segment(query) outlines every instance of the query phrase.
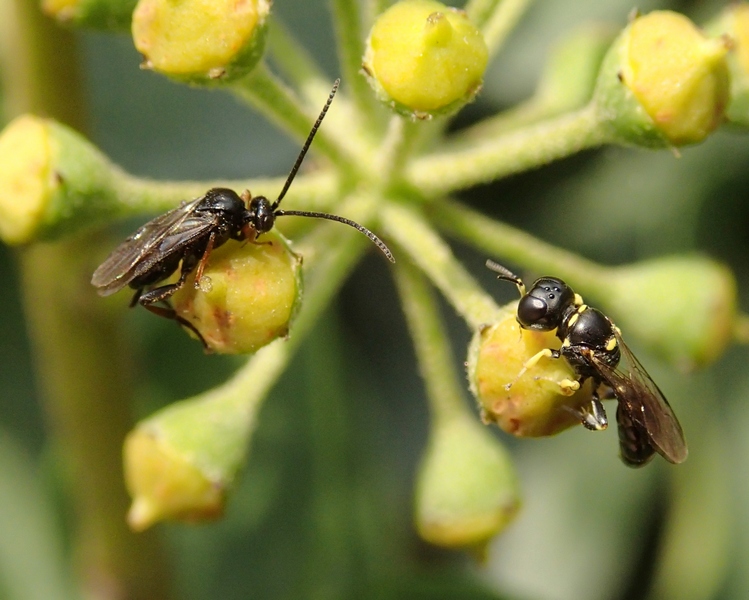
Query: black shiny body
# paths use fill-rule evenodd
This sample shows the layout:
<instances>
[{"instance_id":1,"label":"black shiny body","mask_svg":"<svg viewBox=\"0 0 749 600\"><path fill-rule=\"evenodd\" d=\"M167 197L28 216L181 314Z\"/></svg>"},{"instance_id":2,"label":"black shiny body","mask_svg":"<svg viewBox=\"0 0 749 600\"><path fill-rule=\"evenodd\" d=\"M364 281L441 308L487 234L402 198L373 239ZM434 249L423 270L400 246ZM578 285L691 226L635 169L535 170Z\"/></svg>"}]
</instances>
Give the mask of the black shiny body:
<instances>
[{"instance_id":1,"label":"black shiny body","mask_svg":"<svg viewBox=\"0 0 749 600\"><path fill-rule=\"evenodd\" d=\"M230 240L254 242L258 235L271 231L277 217L290 215L311 217L337 221L355 228L375 243L391 262L395 262L387 246L372 232L355 222L340 216L317 212L280 210L279 205L288 190L331 103L338 86L337 80L325 105L313 127L277 199L273 202L264 196L252 197L248 190L239 195L229 188L212 188L202 196L153 219L141 227L114 250L93 274L91 282L101 296L108 296L128 286L136 290L129 306L140 304L157 315L174 320L193 331L208 349L203 337L191 323L176 314L168 302L169 298L183 286L189 274L196 270L195 285L199 283L203 270L212 251ZM180 277L175 283L156 286L180 269Z\"/></svg>"},{"instance_id":2,"label":"black shiny body","mask_svg":"<svg viewBox=\"0 0 749 600\"><path fill-rule=\"evenodd\" d=\"M609 318L601 312L584 304L581 299L563 280L552 277L543 277L537 280L526 294L522 280L500 265L487 260L487 266L499 274L499 278L511 281L517 285L521 293L516 319L522 328L539 331L554 331L561 342L560 350L548 349L545 355L554 358L564 357L576 375L580 387L588 378L593 381L592 403L578 414L583 425L590 429L604 429L607 423L605 412L599 397L599 388L605 386L618 401L617 416L621 458L627 466L637 467L646 464L656 451L671 463L679 463L686 459L687 447L680 424L663 394L623 341L619 330Z\"/></svg>"}]
</instances>

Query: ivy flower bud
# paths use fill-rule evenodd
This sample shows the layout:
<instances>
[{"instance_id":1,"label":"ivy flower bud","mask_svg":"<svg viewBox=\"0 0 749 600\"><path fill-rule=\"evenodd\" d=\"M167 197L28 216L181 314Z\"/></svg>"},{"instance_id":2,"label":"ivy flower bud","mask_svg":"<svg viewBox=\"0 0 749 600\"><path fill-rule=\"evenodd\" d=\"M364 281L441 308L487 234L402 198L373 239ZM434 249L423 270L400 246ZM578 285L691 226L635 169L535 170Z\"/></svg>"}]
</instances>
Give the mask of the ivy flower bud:
<instances>
[{"instance_id":1,"label":"ivy flower bud","mask_svg":"<svg viewBox=\"0 0 749 600\"><path fill-rule=\"evenodd\" d=\"M553 333L520 329L516 319L517 301L504 307L494 324L483 327L475 334L470 346L466 365L470 387L478 401L484 422L494 422L506 432L519 437L536 437L553 435L581 422L569 409L577 410L592 399L588 384L578 391L562 387L564 383L576 380L576 376L565 360L542 358L518 377L528 360L544 349L559 349L560 341Z\"/></svg>"},{"instance_id":2,"label":"ivy flower bud","mask_svg":"<svg viewBox=\"0 0 749 600\"><path fill-rule=\"evenodd\" d=\"M736 283L728 267L708 258L697 256L658 258L629 266L612 269L596 296L616 320L626 339L638 339L672 363L686 370L709 363L720 356L732 338L736 316Z\"/></svg>"},{"instance_id":3,"label":"ivy flower bud","mask_svg":"<svg viewBox=\"0 0 749 600\"><path fill-rule=\"evenodd\" d=\"M230 81L249 73L261 58L264 49L267 20L271 4L271 0L249 0L241 2L230 0L139 0L132 20L132 32L136 49L146 58L143 66L183 82L201 84Z\"/></svg>"},{"instance_id":4,"label":"ivy flower bud","mask_svg":"<svg viewBox=\"0 0 749 600\"><path fill-rule=\"evenodd\" d=\"M225 500L225 490L204 471L191 461L189 456L181 452L162 439L159 434L144 427L137 429L127 437L124 448L126 485L133 499L127 518L131 528L136 531L144 530L160 520L171 519L195 521L216 518L222 514Z\"/></svg>"},{"instance_id":5,"label":"ivy flower bud","mask_svg":"<svg viewBox=\"0 0 749 600\"><path fill-rule=\"evenodd\" d=\"M248 406L243 395L238 399L230 384L206 393L168 406L138 424L127 437L124 446L124 468L126 485L133 501L127 518L132 530L141 531L162 520L184 520L191 521L213 519L222 514L227 494L231 489L237 473L245 458L252 431L257 405Z\"/></svg>"},{"instance_id":6,"label":"ivy flower bud","mask_svg":"<svg viewBox=\"0 0 749 600\"><path fill-rule=\"evenodd\" d=\"M444 5L434 0L401 0L379 16L370 32L363 62L363 69L379 98L403 114L422 119L452 112L473 99L482 86L483 75L488 61L488 51L481 32L471 23L463 11Z\"/></svg>"},{"instance_id":7,"label":"ivy flower bud","mask_svg":"<svg viewBox=\"0 0 749 600\"><path fill-rule=\"evenodd\" d=\"M130 26L137 0L42 0L42 7L43 12L63 23L78 26L104 30L119 31L126 31Z\"/></svg>"},{"instance_id":8,"label":"ivy flower bud","mask_svg":"<svg viewBox=\"0 0 749 600\"><path fill-rule=\"evenodd\" d=\"M728 120L745 126L749 125L749 4L736 2L727 6L714 22L705 26L708 32L716 36L727 35L733 44L733 51L728 56L728 64L731 76L731 99L726 114Z\"/></svg>"},{"instance_id":9,"label":"ivy flower bud","mask_svg":"<svg viewBox=\"0 0 749 600\"><path fill-rule=\"evenodd\" d=\"M216 352L229 354L252 353L276 339L287 334L290 322L300 302L302 290L301 273L301 258L291 251L287 242L278 232L272 231L264 234L257 243L238 244L230 242L214 250L211 254L200 281L195 285L196 271L192 272L181 289L171 297L171 304L178 315L192 323L201 334L209 348Z\"/></svg>"},{"instance_id":10,"label":"ivy flower bud","mask_svg":"<svg viewBox=\"0 0 749 600\"><path fill-rule=\"evenodd\" d=\"M25 115L14 119L0 134L0 237L5 243L13 245L54 238L64 233L110 219L121 211L115 191L114 179L118 171L99 150L74 131L51 120Z\"/></svg>"},{"instance_id":11,"label":"ivy flower bud","mask_svg":"<svg viewBox=\"0 0 749 600\"><path fill-rule=\"evenodd\" d=\"M702 34L691 21L682 15L668 11L656 11L634 19L622 32L612 46L604 60L597 84L595 100L601 118L608 124L615 139L625 143L651 147L678 146L700 142L720 124L729 101L730 81L726 58L729 47L727 39L711 39Z\"/></svg>"},{"instance_id":12,"label":"ivy flower bud","mask_svg":"<svg viewBox=\"0 0 749 600\"><path fill-rule=\"evenodd\" d=\"M420 465L416 493L416 525L422 538L433 544L450 548L469 547L481 553L487 542L505 528L517 513L520 504L517 478L509 455L497 439L484 427L471 417L462 414L450 419L437 419L432 432L427 451Z\"/></svg>"}]
</instances>

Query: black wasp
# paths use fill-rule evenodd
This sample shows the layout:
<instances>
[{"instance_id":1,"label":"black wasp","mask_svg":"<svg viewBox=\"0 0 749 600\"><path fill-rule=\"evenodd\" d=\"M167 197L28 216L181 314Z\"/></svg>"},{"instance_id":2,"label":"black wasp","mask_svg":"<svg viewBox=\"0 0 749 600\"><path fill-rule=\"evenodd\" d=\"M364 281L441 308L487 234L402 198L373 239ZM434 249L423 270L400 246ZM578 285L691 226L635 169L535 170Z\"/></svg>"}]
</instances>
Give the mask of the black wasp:
<instances>
[{"instance_id":1,"label":"black wasp","mask_svg":"<svg viewBox=\"0 0 749 600\"><path fill-rule=\"evenodd\" d=\"M146 223L114 250L93 274L91 282L101 296L108 296L128 286L136 290L130 303L131 307L138 303L157 315L174 320L193 331L206 346L202 336L192 324L178 315L167 301L184 283L190 273L197 268L195 281L197 286L212 250L231 240L254 242L258 235L271 231L277 217L294 215L326 219L340 222L355 228L375 243L391 262L395 262L387 246L372 232L352 220L327 213L301 211L285 211L278 208L289 188L337 91L340 80L336 80L325 105L313 126L275 202L263 196L252 197L248 189L239 195L231 189L213 188L201 197L189 202L184 202L178 207ZM180 278L174 283L153 287L174 273L180 267Z\"/></svg>"},{"instance_id":2,"label":"black wasp","mask_svg":"<svg viewBox=\"0 0 749 600\"><path fill-rule=\"evenodd\" d=\"M687 458L687 448L682 429L666 398L621 338L621 333L611 320L598 310L584 304L582 298L560 279L552 277L543 277L535 281L528 293L520 278L504 267L490 260L485 265L498 274L499 278L516 284L521 294L517 310L517 321L522 328L539 331L555 331L561 343L560 350L545 349L527 361L518 376L543 357L556 358L564 357L577 376L575 382L560 382L570 389L579 389L588 378L594 383L591 404L574 412L586 428L593 430L605 429L607 425L606 414L597 390L604 384L618 401L617 419L621 458L626 465L636 467L646 464L656 452L672 463L681 463Z\"/></svg>"}]
</instances>

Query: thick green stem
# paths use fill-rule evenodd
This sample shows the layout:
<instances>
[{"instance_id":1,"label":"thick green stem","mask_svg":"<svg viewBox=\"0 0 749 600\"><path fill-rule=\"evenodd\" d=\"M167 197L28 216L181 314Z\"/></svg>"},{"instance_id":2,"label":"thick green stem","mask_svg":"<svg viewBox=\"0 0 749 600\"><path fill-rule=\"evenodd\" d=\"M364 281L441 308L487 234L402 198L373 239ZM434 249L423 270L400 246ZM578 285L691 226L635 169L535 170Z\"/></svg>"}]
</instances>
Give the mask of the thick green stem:
<instances>
[{"instance_id":1,"label":"thick green stem","mask_svg":"<svg viewBox=\"0 0 749 600\"><path fill-rule=\"evenodd\" d=\"M603 272L604 268L575 254L542 241L529 234L505 224L491 219L457 202L445 200L433 203L430 207L430 215L438 227L479 249L487 252L487 257L500 262L504 261L534 271L540 275L552 274L567 279L574 280L581 289L596 289L604 281Z\"/></svg>"},{"instance_id":2,"label":"thick green stem","mask_svg":"<svg viewBox=\"0 0 749 600\"><path fill-rule=\"evenodd\" d=\"M447 421L458 415L462 415L467 411L463 399L463 380L457 376L449 340L440 316L435 296L422 274L412 265L405 261L400 261L396 266L394 273L402 305L413 341L421 375L425 383L431 412L434 420Z\"/></svg>"},{"instance_id":3,"label":"thick green stem","mask_svg":"<svg viewBox=\"0 0 749 600\"><path fill-rule=\"evenodd\" d=\"M424 217L413 209L403 206L390 204L382 208L382 225L386 230L389 238L396 242L408 255L411 260L424 272L472 328L476 328L490 321L499 309L491 297L487 295L457 260L446 243L431 227Z\"/></svg>"},{"instance_id":4,"label":"thick green stem","mask_svg":"<svg viewBox=\"0 0 749 600\"><path fill-rule=\"evenodd\" d=\"M164 560L156 534L134 536L124 521L128 500L122 478L121 442L132 424L129 405L133 388L133 376L121 317L91 291L89 283L91 243L87 238L51 245L37 244L26 249L21 256L25 307L39 378L46 401L45 412L56 444L62 454L65 479L70 485L78 519L76 541L87 597L103 600L125 597L144 600L169 597L169 579L165 574Z\"/></svg>"},{"instance_id":5,"label":"thick green stem","mask_svg":"<svg viewBox=\"0 0 749 600\"><path fill-rule=\"evenodd\" d=\"M270 198L276 198L287 177L230 181L160 181L141 179L118 170L113 173L113 186L116 193L116 201L122 205L119 213L123 216L131 216L165 211L177 207L181 201L188 201L203 195L212 187L227 187L239 193L248 188L254 195L264 195ZM334 173L327 171L297 176L284 201L284 208L303 210L329 210L338 198L338 181Z\"/></svg>"},{"instance_id":6,"label":"thick green stem","mask_svg":"<svg viewBox=\"0 0 749 600\"><path fill-rule=\"evenodd\" d=\"M611 138L607 128L601 124L595 108L591 105L579 111L492 139L481 142L474 140L474 144L469 148L450 150L425 156L412 162L406 172L409 180L427 196L441 195L544 165L552 161L607 142Z\"/></svg>"},{"instance_id":7,"label":"thick green stem","mask_svg":"<svg viewBox=\"0 0 749 600\"><path fill-rule=\"evenodd\" d=\"M161 547L155 535L134 537L124 523L127 499L122 481L120 443L130 425L128 403L132 380L119 320L92 293L88 286L90 241L79 239L62 244L30 246L20 257L27 318L52 437L61 454L78 518L74 539L87 598L104 600L127 597L133 599L169 598L169 579L165 572ZM20 0L10 4L12 21L3 21L16 37L3 61L18 66L5 74L5 90L13 90L13 101L6 103L10 116L26 111L50 116L83 130L85 113L73 35L42 16L36 3Z\"/></svg>"}]
</instances>

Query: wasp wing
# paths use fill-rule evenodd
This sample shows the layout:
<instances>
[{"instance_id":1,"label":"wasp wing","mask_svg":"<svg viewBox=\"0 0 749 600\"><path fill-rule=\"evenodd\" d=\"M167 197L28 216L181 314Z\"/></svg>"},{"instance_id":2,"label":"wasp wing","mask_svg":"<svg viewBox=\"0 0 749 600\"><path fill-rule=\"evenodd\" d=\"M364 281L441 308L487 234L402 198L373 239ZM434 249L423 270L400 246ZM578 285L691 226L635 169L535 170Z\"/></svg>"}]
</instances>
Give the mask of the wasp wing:
<instances>
[{"instance_id":1,"label":"wasp wing","mask_svg":"<svg viewBox=\"0 0 749 600\"><path fill-rule=\"evenodd\" d=\"M119 245L94 272L91 282L101 296L108 296L124 288L132 281L148 272L157 264L169 258L196 238L215 226L215 219L208 215L195 216L195 209L203 198L199 198L162 214L146 223Z\"/></svg>"},{"instance_id":2,"label":"wasp wing","mask_svg":"<svg viewBox=\"0 0 749 600\"><path fill-rule=\"evenodd\" d=\"M623 460L631 466L638 466L646 463L655 450L670 462L677 464L686 460L688 451L683 432L678 420L664 395L618 333L616 337L621 353L621 358L617 366L613 367L595 358L594 354L590 353L589 358L604 381L612 390L618 401L617 416L620 432L620 446Z\"/></svg>"}]
</instances>

